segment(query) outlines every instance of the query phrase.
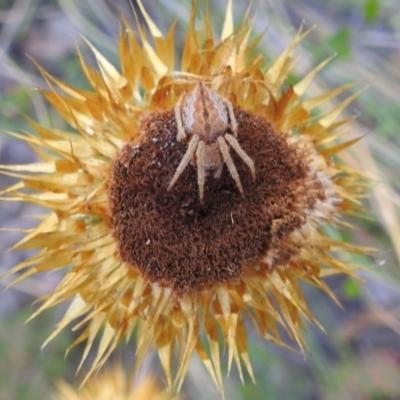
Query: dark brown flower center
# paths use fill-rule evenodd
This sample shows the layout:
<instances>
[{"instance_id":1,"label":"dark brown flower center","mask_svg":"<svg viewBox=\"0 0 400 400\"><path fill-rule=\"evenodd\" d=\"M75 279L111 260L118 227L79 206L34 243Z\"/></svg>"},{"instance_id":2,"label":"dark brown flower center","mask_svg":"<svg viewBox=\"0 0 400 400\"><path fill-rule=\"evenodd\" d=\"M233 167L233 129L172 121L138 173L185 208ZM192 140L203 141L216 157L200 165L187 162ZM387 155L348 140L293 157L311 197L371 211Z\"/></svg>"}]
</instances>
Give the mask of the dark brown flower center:
<instances>
[{"instance_id":1,"label":"dark brown flower center","mask_svg":"<svg viewBox=\"0 0 400 400\"><path fill-rule=\"evenodd\" d=\"M108 191L113 227L113 236L118 243L120 259L141 271L148 280L173 288L178 294L237 278L260 262L268 253L268 269L286 263L299 249L291 243L287 243L287 236L306 223L308 213L312 210L317 200L325 200L324 187L307 165L308 154L293 144L289 144L286 135L275 131L267 120L236 107L235 114L238 124L238 140L242 148L254 162L257 180L252 179L249 169L240 157L231 149L231 155L243 185L244 195L240 193L226 166L218 180L208 173L205 184L204 203L200 204L196 165L188 165L171 190L167 192L167 187L187 149L187 143L180 143L176 141L177 127L173 111L150 113L143 115L141 126L141 135L137 141L125 145L113 165Z\"/></svg>"}]
</instances>

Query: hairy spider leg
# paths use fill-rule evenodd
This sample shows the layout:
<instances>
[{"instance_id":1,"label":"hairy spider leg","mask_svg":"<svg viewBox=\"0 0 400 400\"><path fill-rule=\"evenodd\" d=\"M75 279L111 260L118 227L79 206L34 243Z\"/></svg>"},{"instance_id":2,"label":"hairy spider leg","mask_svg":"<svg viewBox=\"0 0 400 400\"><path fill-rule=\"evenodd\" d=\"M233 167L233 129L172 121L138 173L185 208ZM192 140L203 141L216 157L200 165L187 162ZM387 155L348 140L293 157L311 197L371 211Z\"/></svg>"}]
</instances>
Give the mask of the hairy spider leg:
<instances>
[{"instance_id":1,"label":"hairy spider leg","mask_svg":"<svg viewBox=\"0 0 400 400\"><path fill-rule=\"evenodd\" d=\"M233 134L234 137L237 138L238 125L237 124L236 118L235 118L232 104L228 99L222 98L223 103L224 103L228 110L229 118L231 127Z\"/></svg>"},{"instance_id":2,"label":"hairy spider leg","mask_svg":"<svg viewBox=\"0 0 400 400\"><path fill-rule=\"evenodd\" d=\"M188 163L189 163L195 152L200 138L197 134L193 135L189 143L188 148L177 169L167 189L169 191L173 186L186 167Z\"/></svg>"},{"instance_id":3,"label":"hairy spider leg","mask_svg":"<svg viewBox=\"0 0 400 400\"><path fill-rule=\"evenodd\" d=\"M204 162L205 154L205 145L203 141L200 141L197 148L196 152L197 160L198 177L199 193L200 201L202 204L204 195L205 175L205 166Z\"/></svg>"},{"instance_id":4,"label":"hairy spider leg","mask_svg":"<svg viewBox=\"0 0 400 400\"><path fill-rule=\"evenodd\" d=\"M226 133L228 134L225 134L225 138L228 142L242 159L250 169L253 179L254 181L256 177L255 174L255 170L254 163L252 160L244 151L240 146L240 145L236 138L230 134Z\"/></svg>"},{"instance_id":5,"label":"hairy spider leg","mask_svg":"<svg viewBox=\"0 0 400 400\"><path fill-rule=\"evenodd\" d=\"M235 166L233 161L229 153L229 149L227 144L225 140L221 135L217 140L218 143L225 162L230 172L232 177L235 181L238 188L241 194L243 195L243 190L238 173Z\"/></svg>"},{"instance_id":6,"label":"hairy spider leg","mask_svg":"<svg viewBox=\"0 0 400 400\"><path fill-rule=\"evenodd\" d=\"M182 119L181 110L182 103L184 98L186 94L186 92L184 92L179 98L174 108L175 116L177 124L178 132L177 137L177 141L180 142L186 139L187 135L184 128Z\"/></svg>"},{"instance_id":7,"label":"hairy spider leg","mask_svg":"<svg viewBox=\"0 0 400 400\"><path fill-rule=\"evenodd\" d=\"M223 163L221 163L217 168L214 173L213 177L217 179L220 178L223 168Z\"/></svg>"}]
</instances>

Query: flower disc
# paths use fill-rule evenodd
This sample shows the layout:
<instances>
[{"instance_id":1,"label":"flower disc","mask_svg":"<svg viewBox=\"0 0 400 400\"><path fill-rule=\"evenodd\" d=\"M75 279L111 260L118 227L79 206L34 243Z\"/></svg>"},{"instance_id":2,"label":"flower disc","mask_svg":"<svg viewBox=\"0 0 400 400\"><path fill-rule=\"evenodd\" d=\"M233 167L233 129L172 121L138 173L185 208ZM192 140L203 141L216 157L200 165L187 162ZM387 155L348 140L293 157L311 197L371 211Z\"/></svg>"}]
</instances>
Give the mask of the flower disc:
<instances>
[{"instance_id":1,"label":"flower disc","mask_svg":"<svg viewBox=\"0 0 400 400\"><path fill-rule=\"evenodd\" d=\"M186 168L171 191L167 192L167 186L187 149L187 143L181 143L176 140L177 129L174 111L148 113L143 116L138 141L125 145L113 165L113 170L108 192L114 229L113 234L118 243L121 259L140 270L148 279L183 293L192 289L224 282L242 275L249 268L253 267L267 254L271 255L268 268L287 262L299 249L289 241L288 236L307 222L307 216L313 209L317 201L325 201L324 187L314 171L310 170L309 155L294 142L289 143L287 135L275 131L266 119L236 107L235 113L239 126L238 140L242 148L254 160L256 171L256 181L252 180L249 169L235 152L230 152L243 183L244 193L242 197L225 165L220 178L214 178L210 173L206 180L204 203L200 202L198 193L197 168L194 164Z\"/></svg>"}]
</instances>

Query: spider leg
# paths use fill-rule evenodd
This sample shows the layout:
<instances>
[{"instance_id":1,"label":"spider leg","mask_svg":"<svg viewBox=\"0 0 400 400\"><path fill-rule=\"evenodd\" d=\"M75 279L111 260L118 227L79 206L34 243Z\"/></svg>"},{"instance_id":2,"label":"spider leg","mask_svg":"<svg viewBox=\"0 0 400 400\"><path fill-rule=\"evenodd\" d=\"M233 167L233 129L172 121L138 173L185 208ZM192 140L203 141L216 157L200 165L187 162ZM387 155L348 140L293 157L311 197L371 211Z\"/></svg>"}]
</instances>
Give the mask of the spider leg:
<instances>
[{"instance_id":1,"label":"spider leg","mask_svg":"<svg viewBox=\"0 0 400 400\"><path fill-rule=\"evenodd\" d=\"M185 154L177 168L173 177L168 186L167 190L169 191L173 186L188 164L193 156L196 150L197 145L199 141L199 136L197 135L193 135L189 143L188 148Z\"/></svg>"},{"instance_id":2,"label":"spider leg","mask_svg":"<svg viewBox=\"0 0 400 400\"><path fill-rule=\"evenodd\" d=\"M175 116L177 124L178 130L177 137L177 141L180 142L186 139L187 135L184 128L182 120L181 109L182 104L184 97L187 93L185 91L179 98L174 108Z\"/></svg>"},{"instance_id":3,"label":"spider leg","mask_svg":"<svg viewBox=\"0 0 400 400\"><path fill-rule=\"evenodd\" d=\"M222 98L223 101L228 110L228 111L230 122L231 127L233 134L234 137L237 138L237 134L238 128L237 122L235 117L232 104L228 99Z\"/></svg>"},{"instance_id":4,"label":"spider leg","mask_svg":"<svg viewBox=\"0 0 400 400\"><path fill-rule=\"evenodd\" d=\"M240 146L240 145L236 138L230 134L226 133L228 134L225 134L225 138L237 153L247 165L249 168L251 172L253 179L254 181L255 179L255 169L253 160L248 156Z\"/></svg>"},{"instance_id":5,"label":"spider leg","mask_svg":"<svg viewBox=\"0 0 400 400\"><path fill-rule=\"evenodd\" d=\"M199 141L196 152L197 161L198 177L199 193L200 201L202 204L204 195L205 175L205 166L204 162L205 150L205 145L203 141Z\"/></svg>"},{"instance_id":6,"label":"spider leg","mask_svg":"<svg viewBox=\"0 0 400 400\"><path fill-rule=\"evenodd\" d=\"M220 163L220 164L216 170L215 171L213 177L218 179L219 178L220 178L222 171L223 167L223 163Z\"/></svg>"},{"instance_id":7,"label":"spider leg","mask_svg":"<svg viewBox=\"0 0 400 400\"><path fill-rule=\"evenodd\" d=\"M227 144L225 140L221 135L217 140L218 143L225 162L231 174L233 179L234 179L239 190L242 195L243 195L243 190L238 173L235 166L233 161L229 153L229 149Z\"/></svg>"}]
</instances>

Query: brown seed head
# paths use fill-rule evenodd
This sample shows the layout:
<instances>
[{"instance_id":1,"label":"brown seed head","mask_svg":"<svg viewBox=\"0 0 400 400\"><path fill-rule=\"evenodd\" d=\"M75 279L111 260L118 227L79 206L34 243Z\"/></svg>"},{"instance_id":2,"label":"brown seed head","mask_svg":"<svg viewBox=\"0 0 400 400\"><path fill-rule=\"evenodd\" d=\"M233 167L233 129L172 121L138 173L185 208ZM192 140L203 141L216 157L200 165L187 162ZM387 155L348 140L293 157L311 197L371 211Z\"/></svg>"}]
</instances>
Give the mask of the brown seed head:
<instances>
[{"instance_id":1,"label":"brown seed head","mask_svg":"<svg viewBox=\"0 0 400 400\"><path fill-rule=\"evenodd\" d=\"M317 202L325 201L325 189L316 172L311 169L309 162L312 155L293 142L289 143L288 136L274 130L270 123L263 118L236 107L235 113L238 124L238 139L243 149L253 160L257 171L256 181L252 179L249 169L233 150L231 154L243 183L244 196L240 195L234 181L225 166L219 179L208 178L205 185L204 203L200 204L198 196L197 169L192 165L188 166L171 191L167 192L168 185L187 147L187 143L176 142L177 127L173 111L147 113L142 116L140 140L125 145L114 162L108 191L113 224L113 235L118 243L120 256L123 261L140 270L147 279L172 288L178 294L232 280L245 274L248 269L261 267L270 269L285 264L299 251L299 247L290 234L302 228Z\"/></svg>"}]
</instances>

